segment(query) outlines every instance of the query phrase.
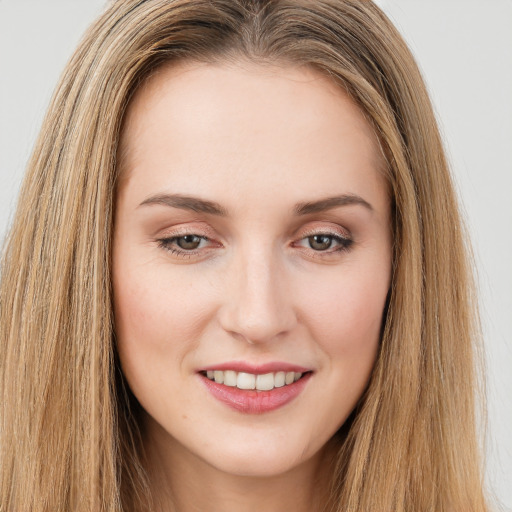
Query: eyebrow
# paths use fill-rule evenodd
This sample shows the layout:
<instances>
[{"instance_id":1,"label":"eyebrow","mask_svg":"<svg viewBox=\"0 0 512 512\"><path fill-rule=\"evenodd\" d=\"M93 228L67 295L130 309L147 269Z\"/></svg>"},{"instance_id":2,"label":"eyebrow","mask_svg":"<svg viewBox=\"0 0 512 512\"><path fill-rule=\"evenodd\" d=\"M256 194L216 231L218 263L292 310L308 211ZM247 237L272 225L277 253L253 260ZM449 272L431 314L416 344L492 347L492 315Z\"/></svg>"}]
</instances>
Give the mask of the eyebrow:
<instances>
[{"instance_id":1,"label":"eyebrow","mask_svg":"<svg viewBox=\"0 0 512 512\"><path fill-rule=\"evenodd\" d=\"M298 203L294 208L294 213L297 215L306 215L326 211L338 207L350 205L359 205L364 207L370 211L374 211L372 205L358 195L352 194L343 194L345 195L330 197L312 202L308 202Z\"/></svg>"},{"instance_id":2,"label":"eyebrow","mask_svg":"<svg viewBox=\"0 0 512 512\"><path fill-rule=\"evenodd\" d=\"M157 194L146 199L138 206L153 205L162 205L185 210L219 216L227 216L227 211L219 204L215 202L194 197L177 194Z\"/></svg>"},{"instance_id":3,"label":"eyebrow","mask_svg":"<svg viewBox=\"0 0 512 512\"><path fill-rule=\"evenodd\" d=\"M146 199L138 206L155 205L160 205L212 215L221 216L228 216L227 210L218 203L200 198L178 194L157 194ZM358 195L352 194L344 194L344 195L325 198L316 201L299 203L294 206L293 211L295 215L299 216L317 213L344 206L351 205L359 205L364 207L370 211L374 211L372 205Z\"/></svg>"}]
</instances>

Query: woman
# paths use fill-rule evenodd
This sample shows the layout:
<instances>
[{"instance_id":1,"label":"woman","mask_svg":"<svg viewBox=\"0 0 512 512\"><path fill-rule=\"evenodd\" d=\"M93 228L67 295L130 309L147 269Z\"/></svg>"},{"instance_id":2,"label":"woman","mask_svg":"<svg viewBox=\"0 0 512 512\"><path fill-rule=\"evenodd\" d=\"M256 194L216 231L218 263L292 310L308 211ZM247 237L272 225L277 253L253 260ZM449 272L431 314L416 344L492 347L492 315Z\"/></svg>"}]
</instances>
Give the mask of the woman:
<instances>
[{"instance_id":1,"label":"woman","mask_svg":"<svg viewBox=\"0 0 512 512\"><path fill-rule=\"evenodd\" d=\"M469 271L457 207L437 128L422 79L405 44L387 19L370 1L130 1L115 1L89 31L61 80L31 162L3 260L1 297L2 311L2 510L229 510L276 509L377 511L416 510L485 511L475 431L474 314Z\"/></svg>"}]
</instances>

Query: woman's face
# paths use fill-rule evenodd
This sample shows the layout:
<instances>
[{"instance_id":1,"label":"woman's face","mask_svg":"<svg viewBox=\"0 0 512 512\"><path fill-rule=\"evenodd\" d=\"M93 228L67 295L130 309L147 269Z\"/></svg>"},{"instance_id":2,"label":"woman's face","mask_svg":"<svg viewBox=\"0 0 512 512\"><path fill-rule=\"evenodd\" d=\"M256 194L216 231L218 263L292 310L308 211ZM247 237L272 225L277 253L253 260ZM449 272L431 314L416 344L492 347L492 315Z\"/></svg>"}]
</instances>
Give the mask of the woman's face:
<instances>
[{"instance_id":1,"label":"woman's face","mask_svg":"<svg viewBox=\"0 0 512 512\"><path fill-rule=\"evenodd\" d=\"M129 385L145 411L145 436L158 450L229 473L243 475L277 475L313 460L345 421L365 389L375 360L390 277L391 259L390 208L381 155L375 135L356 105L338 88L313 70L242 63L220 65L192 64L161 68L138 92L130 105L122 137L122 179L118 195L114 236L113 275L117 344L122 368Z\"/></svg>"}]
</instances>

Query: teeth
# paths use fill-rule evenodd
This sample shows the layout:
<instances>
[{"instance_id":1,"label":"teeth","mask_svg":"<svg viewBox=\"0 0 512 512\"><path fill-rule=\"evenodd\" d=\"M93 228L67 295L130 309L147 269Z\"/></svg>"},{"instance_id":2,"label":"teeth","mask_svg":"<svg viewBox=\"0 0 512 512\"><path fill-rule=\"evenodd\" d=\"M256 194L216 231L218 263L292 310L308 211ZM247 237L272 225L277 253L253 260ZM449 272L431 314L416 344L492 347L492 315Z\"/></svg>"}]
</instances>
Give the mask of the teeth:
<instances>
[{"instance_id":1,"label":"teeth","mask_svg":"<svg viewBox=\"0 0 512 512\"><path fill-rule=\"evenodd\" d=\"M281 371L274 373L261 374L257 375L243 372L236 372L231 370L223 371L216 370L206 372L207 378L221 384L232 387L236 387L243 390L252 390L267 391L294 383L301 378L303 374L298 372L287 372Z\"/></svg>"},{"instance_id":2,"label":"teeth","mask_svg":"<svg viewBox=\"0 0 512 512\"><path fill-rule=\"evenodd\" d=\"M240 389L252 390L256 388L256 376L252 374L242 372L238 373L238 374L236 386Z\"/></svg>"},{"instance_id":3,"label":"teeth","mask_svg":"<svg viewBox=\"0 0 512 512\"><path fill-rule=\"evenodd\" d=\"M224 385L230 386L232 387L236 387L237 383L237 373L233 371L225 371L224 374Z\"/></svg>"},{"instance_id":4,"label":"teeth","mask_svg":"<svg viewBox=\"0 0 512 512\"><path fill-rule=\"evenodd\" d=\"M256 389L261 391L270 390L274 388L274 374L272 373L267 373L269 374L257 375L256 380Z\"/></svg>"},{"instance_id":5,"label":"teeth","mask_svg":"<svg viewBox=\"0 0 512 512\"><path fill-rule=\"evenodd\" d=\"M285 372L281 371L282 372L277 372L274 377L274 386L277 387L281 387L285 385Z\"/></svg>"}]
</instances>

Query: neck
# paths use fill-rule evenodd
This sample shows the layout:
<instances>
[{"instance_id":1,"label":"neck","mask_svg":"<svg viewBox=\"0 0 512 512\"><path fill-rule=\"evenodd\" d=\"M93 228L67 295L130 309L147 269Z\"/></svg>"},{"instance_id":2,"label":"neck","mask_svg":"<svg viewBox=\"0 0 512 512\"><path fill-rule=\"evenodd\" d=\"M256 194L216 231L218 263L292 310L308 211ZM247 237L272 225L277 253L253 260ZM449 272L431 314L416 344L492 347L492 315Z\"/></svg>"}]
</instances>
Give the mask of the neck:
<instances>
[{"instance_id":1,"label":"neck","mask_svg":"<svg viewBox=\"0 0 512 512\"><path fill-rule=\"evenodd\" d=\"M206 510L210 512L258 512L262 510L266 512L281 512L286 509L296 512L319 512L327 509L330 492L330 476L333 470L335 447L335 440L331 442L312 458L285 472L277 475L251 476L227 473L222 471L189 452L185 447L176 442L162 446L155 437L147 435L146 442L150 486L158 512L200 512Z\"/></svg>"}]
</instances>

